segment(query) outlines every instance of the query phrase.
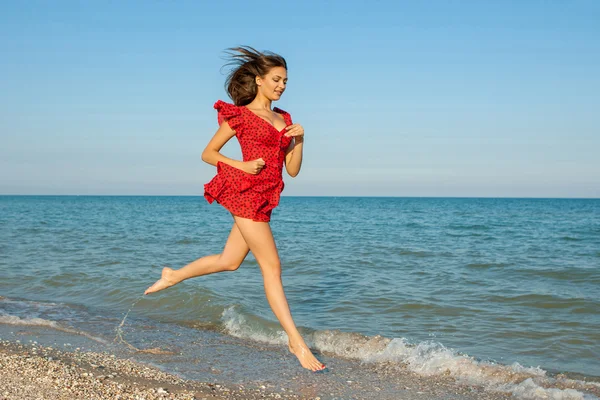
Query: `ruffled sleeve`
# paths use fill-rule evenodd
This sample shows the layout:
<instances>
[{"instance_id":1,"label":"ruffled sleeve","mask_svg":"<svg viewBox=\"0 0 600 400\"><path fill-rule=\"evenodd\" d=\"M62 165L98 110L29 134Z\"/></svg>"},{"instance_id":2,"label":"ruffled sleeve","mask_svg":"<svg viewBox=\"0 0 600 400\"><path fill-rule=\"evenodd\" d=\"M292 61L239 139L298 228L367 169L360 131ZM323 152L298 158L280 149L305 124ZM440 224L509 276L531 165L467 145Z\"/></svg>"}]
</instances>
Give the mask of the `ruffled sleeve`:
<instances>
[{"instance_id":1,"label":"ruffled sleeve","mask_svg":"<svg viewBox=\"0 0 600 400\"><path fill-rule=\"evenodd\" d=\"M220 100L219 100L214 104L214 108L219 112L217 116L219 125L220 125L225 121L227 121L230 127L238 133L236 128L239 128L243 122L240 107Z\"/></svg>"}]
</instances>

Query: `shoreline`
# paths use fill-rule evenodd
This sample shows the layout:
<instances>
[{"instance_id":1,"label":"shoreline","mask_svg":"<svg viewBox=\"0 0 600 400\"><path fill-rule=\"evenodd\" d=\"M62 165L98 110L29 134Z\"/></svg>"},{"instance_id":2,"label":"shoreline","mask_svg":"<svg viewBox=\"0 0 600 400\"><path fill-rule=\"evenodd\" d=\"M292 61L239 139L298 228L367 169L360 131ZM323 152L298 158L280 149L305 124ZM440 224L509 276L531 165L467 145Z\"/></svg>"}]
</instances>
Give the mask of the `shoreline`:
<instances>
[{"instance_id":1,"label":"shoreline","mask_svg":"<svg viewBox=\"0 0 600 400\"><path fill-rule=\"evenodd\" d=\"M42 346L35 343L28 345L0 339L0 400L51 399L143 399L147 400L164 399L204 399L208 400L282 398L296 399L301 398L295 394L283 393L269 393L263 388L228 387L224 385L187 380L161 370L155 367L106 353L82 351L62 351L50 346Z\"/></svg>"},{"instance_id":2,"label":"shoreline","mask_svg":"<svg viewBox=\"0 0 600 400\"><path fill-rule=\"evenodd\" d=\"M0 400L70 400L79 399L162 400L166 399L181 400L219 400L232 399L243 400L272 399L379 399L401 398L408 400L437 400L463 399L476 400L504 400L512 398L509 394L489 392L480 388L459 384L449 377L423 378L408 372L401 377L403 383L401 389L392 394L377 387L370 388L366 397L364 392L347 397L334 394L324 385L308 385L305 391L294 391L285 387L285 382L275 385L209 383L185 379L148 364L105 352L81 350L77 348L70 350L60 350L53 346L43 346L34 341L27 344L12 340L0 339ZM382 374L381 378L385 379L387 374Z\"/></svg>"},{"instance_id":3,"label":"shoreline","mask_svg":"<svg viewBox=\"0 0 600 400\"><path fill-rule=\"evenodd\" d=\"M307 374L303 387L293 389L288 386L291 382L285 380L272 383L251 381L239 383L206 382L182 378L143 361L135 360L135 354L118 356L107 351L85 350L81 348L59 349L57 345L41 345L35 339L25 343L15 339L0 339L0 400L69 400L82 399L159 400L163 399L184 400L214 400L235 399L239 400L274 399L350 399L461 400L502 400L523 398L528 399L549 398L547 392L530 391L520 394L487 390L480 386L461 383L450 376L421 376L404 369L395 369L392 377L389 370L383 369L375 373L378 379L370 384L348 381L343 371ZM595 399L600 393L600 388L582 393L569 390L568 385L561 385L564 391L559 397L563 399ZM360 390L355 391L331 393L337 383ZM394 379L394 390L386 390L383 383Z\"/></svg>"}]
</instances>

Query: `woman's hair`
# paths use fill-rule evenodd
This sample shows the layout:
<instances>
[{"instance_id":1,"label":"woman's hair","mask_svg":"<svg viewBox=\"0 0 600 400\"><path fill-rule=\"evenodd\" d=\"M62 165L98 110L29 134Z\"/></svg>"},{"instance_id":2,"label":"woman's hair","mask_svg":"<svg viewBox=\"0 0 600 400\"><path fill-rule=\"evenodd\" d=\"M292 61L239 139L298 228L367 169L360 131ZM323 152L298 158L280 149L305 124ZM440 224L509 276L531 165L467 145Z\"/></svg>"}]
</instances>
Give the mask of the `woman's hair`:
<instances>
[{"instance_id":1,"label":"woman's hair","mask_svg":"<svg viewBox=\"0 0 600 400\"><path fill-rule=\"evenodd\" d=\"M227 54L230 61L224 66L233 66L226 79L225 88L235 105L240 106L246 105L253 101L257 94L256 76L263 77L274 67L284 67L287 71L287 63L283 57L274 53L268 51L260 52L249 46L242 46L228 49Z\"/></svg>"}]
</instances>

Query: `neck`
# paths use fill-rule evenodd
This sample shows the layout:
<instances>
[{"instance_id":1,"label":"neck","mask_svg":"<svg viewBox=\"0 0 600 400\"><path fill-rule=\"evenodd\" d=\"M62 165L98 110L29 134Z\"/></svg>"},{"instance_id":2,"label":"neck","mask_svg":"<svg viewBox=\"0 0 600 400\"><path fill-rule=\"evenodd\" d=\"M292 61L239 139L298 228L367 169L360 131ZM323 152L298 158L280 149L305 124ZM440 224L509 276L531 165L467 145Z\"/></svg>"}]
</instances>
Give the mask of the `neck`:
<instances>
[{"instance_id":1,"label":"neck","mask_svg":"<svg viewBox=\"0 0 600 400\"><path fill-rule=\"evenodd\" d=\"M272 101L266 97L259 94L258 93L254 100L250 103L247 105L251 108L268 110L270 111L271 109Z\"/></svg>"}]
</instances>

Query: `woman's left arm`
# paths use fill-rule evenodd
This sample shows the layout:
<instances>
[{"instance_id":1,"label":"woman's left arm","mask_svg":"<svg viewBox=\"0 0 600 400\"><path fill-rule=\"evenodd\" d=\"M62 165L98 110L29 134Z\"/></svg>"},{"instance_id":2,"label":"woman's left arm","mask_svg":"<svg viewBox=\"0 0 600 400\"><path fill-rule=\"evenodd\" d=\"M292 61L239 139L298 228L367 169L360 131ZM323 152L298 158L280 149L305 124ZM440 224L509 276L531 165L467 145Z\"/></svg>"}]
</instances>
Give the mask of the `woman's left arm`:
<instances>
[{"instance_id":1,"label":"woman's left arm","mask_svg":"<svg viewBox=\"0 0 600 400\"><path fill-rule=\"evenodd\" d=\"M285 135L294 138L286 151L285 162L286 170L291 177L296 177L300 170L302 163L302 159L304 136L304 130L302 126L298 124L293 124L288 126Z\"/></svg>"}]
</instances>

